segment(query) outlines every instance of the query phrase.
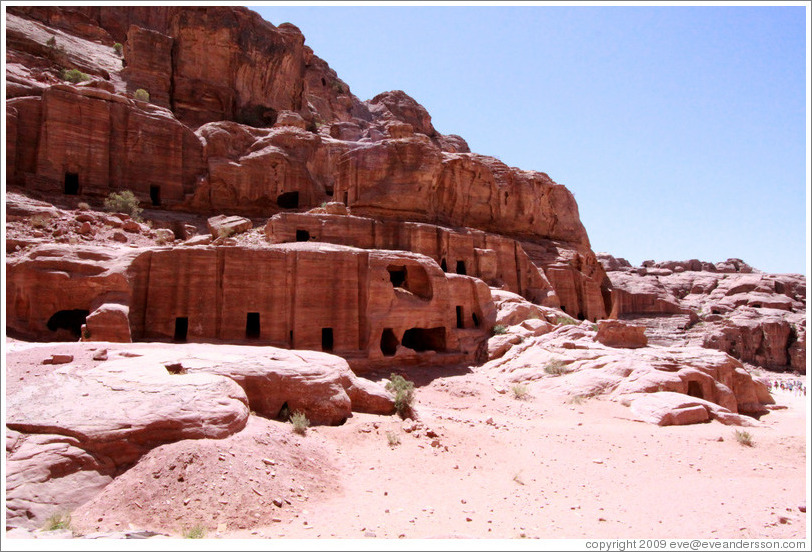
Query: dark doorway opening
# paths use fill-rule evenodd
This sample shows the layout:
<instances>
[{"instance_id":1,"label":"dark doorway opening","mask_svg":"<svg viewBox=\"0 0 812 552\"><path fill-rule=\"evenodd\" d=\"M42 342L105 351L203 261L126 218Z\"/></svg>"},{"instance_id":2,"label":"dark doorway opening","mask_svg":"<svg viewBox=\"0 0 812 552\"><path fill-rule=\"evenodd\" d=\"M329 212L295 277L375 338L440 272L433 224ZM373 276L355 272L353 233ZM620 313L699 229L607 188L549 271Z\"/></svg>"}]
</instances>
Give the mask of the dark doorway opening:
<instances>
[{"instance_id":1,"label":"dark doorway opening","mask_svg":"<svg viewBox=\"0 0 812 552\"><path fill-rule=\"evenodd\" d=\"M332 351L334 346L333 328L322 328L321 335L322 346L322 350L328 352Z\"/></svg>"},{"instance_id":2,"label":"dark doorway opening","mask_svg":"<svg viewBox=\"0 0 812 552\"><path fill-rule=\"evenodd\" d=\"M465 263L464 261L458 260L456 264L456 273L462 275L466 275L467 273Z\"/></svg>"},{"instance_id":3,"label":"dark doorway opening","mask_svg":"<svg viewBox=\"0 0 812 552\"><path fill-rule=\"evenodd\" d=\"M343 192L343 203L346 205L348 205L348 192Z\"/></svg>"},{"instance_id":4,"label":"dark doorway opening","mask_svg":"<svg viewBox=\"0 0 812 552\"><path fill-rule=\"evenodd\" d=\"M75 309L70 310L61 310L54 314L47 322L47 326L50 331L55 332L61 329L69 331L71 336L77 338L81 337L81 327L86 323L86 319L89 314L89 310Z\"/></svg>"},{"instance_id":5,"label":"dark doorway opening","mask_svg":"<svg viewBox=\"0 0 812 552\"><path fill-rule=\"evenodd\" d=\"M294 343L294 339L293 330L290 330L289 335L289 345L292 349Z\"/></svg>"},{"instance_id":6,"label":"dark doorway opening","mask_svg":"<svg viewBox=\"0 0 812 552\"><path fill-rule=\"evenodd\" d=\"M385 328L382 333L380 345L381 350L384 356L395 356L399 342L392 328Z\"/></svg>"},{"instance_id":7,"label":"dark doorway opening","mask_svg":"<svg viewBox=\"0 0 812 552\"><path fill-rule=\"evenodd\" d=\"M160 185L150 185L150 197L152 206L161 206L161 200Z\"/></svg>"},{"instance_id":8,"label":"dark doorway opening","mask_svg":"<svg viewBox=\"0 0 812 552\"><path fill-rule=\"evenodd\" d=\"M188 317L177 317L175 321L174 342L186 342L187 338L188 330Z\"/></svg>"},{"instance_id":9,"label":"dark doorway opening","mask_svg":"<svg viewBox=\"0 0 812 552\"><path fill-rule=\"evenodd\" d=\"M690 396L695 397L700 399L704 399L702 388L700 383L696 381L688 381L688 387L687 394Z\"/></svg>"},{"instance_id":10,"label":"dark doorway opening","mask_svg":"<svg viewBox=\"0 0 812 552\"><path fill-rule=\"evenodd\" d=\"M280 208L287 209L295 209L299 207L299 194L298 190L293 192L287 192L280 194L277 198L277 204Z\"/></svg>"},{"instance_id":11,"label":"dark doorway opening","mask_svg":"<svg viewBox=\"0 0 812 552\"><path fill-rule=\"evenodd\" d=\"M402 287L406 280L406 276L407 274L405 266L389 266L387 269L389 273L391 282L394 287Z\"/></svg>"},{"instance_id":12,"label":"dark doorway opening","mask_svg":"<svg viewBox=\"0 0 812 552\"><path fill-rule=\"evenodd\" d=\"M78 173L65 172L64 189L64 193L67 195L79 195L79 177Z\"/></svg>"},{"instance_id":13,"label":"dark doorway opening","mask_svg":"<svg viewBox=\"0 0 812 552\"><path fill-rule=\"evenodd\" d=\"M299 242L305 242L310 240L310 235L308 231L306 230L296 230L296 241Z\"/></svg>"},{"instance_id":14,"label":"dark doorway opening","mask_svg":"<svg viewBox=\"0 0 812 552\"><path fill-rule=\"evenodd\" d=\"M472 313L472 320L475 327L479 327L480 324L477 316L476 313Z\"/></svg>"},{"instance_id":15,"label":"dark doorway opening","mask_svg":"<svg viewBox=\"0 0 812 552\"><path fill-rule=\"evenodd\" d=\"M284 421L289 421L291 413L287 402L285 402L280 409L279 413L277 415L277 420Z\"/></svg>"},{"instance_id":16,"label":"dark doorway opening","mask_svg":"<svg viewBox=\"0 0 812 552\"><path fill-rule=\"evenodd\" d=\"M325 194L329 197L333 197L334 195L334 189L331 187L327 187L326 185L325 190Z\"/></svg>"},{"instance_id":17,"label":"dark doorway opening","mask_svg":"<svg viewBox=\"0 0 812 552\"><path fill-rule=\"evenodd\" d=\"M456 327L459 329L464 329L463 307L461 306L456 306Z\"/></svg>"},{"instance_id":18,"label":"dark doorway opening","mask_svg":"<svg viewBox=\"0 0 812 552\"><path fill-rule=\"evenodd\" d=\"M404 333L402 341L402 345L418 352L423 352L429 350L440 352L446 351L446 332L444 327L428 328L411 328Z\"/></svg>"},{"instance_id":19,"label":"dark doorway opening","mask_svg":"<svg viewBox=\"0 0 812 552\"><path fill-rule=\"evenodd\" d=\"M246 320L246 335L245 333L247 339L258 339L260 336L260 313L256 312L248 312Z\"/></svg>"},{"instance_id":20,"label":"dark doorway opening","mask_svg":"<svg viewBox=\"0 0 812 552\"><path fill-rule=\"evenodd\" d=\"M444 257L441 261L440 266L443 272L448 272L447 263L445 258Z\"/></svg>"}]
</instances>

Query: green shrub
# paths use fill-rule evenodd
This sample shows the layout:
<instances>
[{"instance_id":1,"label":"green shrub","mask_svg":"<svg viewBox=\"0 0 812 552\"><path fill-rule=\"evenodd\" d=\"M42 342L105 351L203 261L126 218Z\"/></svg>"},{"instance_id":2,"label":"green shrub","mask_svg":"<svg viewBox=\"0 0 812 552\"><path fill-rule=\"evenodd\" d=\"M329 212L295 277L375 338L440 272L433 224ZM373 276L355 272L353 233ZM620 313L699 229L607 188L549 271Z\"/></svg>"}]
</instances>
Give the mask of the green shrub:
<instances>
[{"instance_id":1,"label":"green shrub","mask_svg":"<svg viewBox=\"0 0 812 552\"><path fill-rule=\"evenodd\" d=\"M310 424L308 419L304 412L300 411L295 411L290 417L290 421L293 427L294 432L301 435L305 435L306 431Z\"/></svg>"},{"instance_id":2,"label":"green shrub","mask_svg":"<svg viewBox=\"0 0 812 552\"><path fill-rule=\"evenodd\" d=\"M740 445L749 447L753 447L754 445L752 438L752 436L749 432L740 430L735 430L735 437L737 441Z\"/></svg>"},{"instance_id":3,"label":"green shrub","mask_svg":"<svg viewBox=\"0 0 812 552\"><path fill-rule=\"evenodd\" d=\"M116 54L120 57L122 56L123 52L123 46L121 43L117 42L113 45L113 48Z\"/></svg>"},{"instance_id":4,"label":"green shrub","mask_svg":"<svg viewBox=\"0 0 812 552\"><path fill-rule=\"evenodd\" d=\"M405 418L410 417L412 410L412 405L414 398L414 383L405 379L401 376L393 373L390 377L390 381L386 385L386 390L390 391L394 396L394 403L396 411L401 418Z\"/></svg>"},{"instance_id":5,"label":"green shrub","mask_svg":"<svg viewBox=\"0 0 812 552\"><path fill-rule=\"evenodd\" d=\"M149 102L150 98L150 96L148 92L144 89L140 88L135 91L134 95L135 99L140 101Z\"/></svg>"},{"instance_id":6,"label":"green shrub","mask_svg":"<svg viewBox=\"0 0 812 552\"><path fill-rule=\"evenodd\" d=\"M558 376L566 374L571 372L572 370L566 366L564 362L560 360L555 360L548 363L544 368L544 372L549 375Z\"/></svg>"},{"instance_id":7,"label":"green shrub","mask_svg":"<svg viewBox=\"0 0 812 552\"><path fill-rule=\"evenodd\" d=\"M139 202L131 190L126 190L121 192L113 192L108 195L104 202L104 209L110 212L121 213L127 214L136 221L140 221L140 217L142 210L139 205Z\"/></svg>"},{"instance_id":8,"label":"green shrub","mask_svg":"<svg viewBox=\"0 0 812 552\"><path fill-rule=\"evenodd\" d=\"M89 75L77 69L69 69L71 70L62 69L60 72L60 78L64 80L75 84L81 82L86 81L90 79Z\"/></svg>"},{"instance_id":9,"label":"green shrub","mask_svg":"<svg viewBox=\"0 0 812 552\"><path fill-rule=\"evenodd\" d=\"M183 537L190 539L200 539L205 538L206 530L204 526L200 525L196 525L191 528L183 530Z\"/></svg>"},{"instance_id":10,"label":"green shrub","mask_svg":"<svg viewBox=\"0 0 812 552\"><path fill-rule=\"evenodd\" d=\"M53 513L46 521L44 528L45 531L68 530L71 528L71 515L67 513Z\"/></svg>"},{"instance_id":11,"label":"green shrub","mask_svg":"<svg viewBox=\"0 0 812 552\"><path fill-rule=\"evenodd\" d=\"M85 211L90 210L90 206L88 203L84 202L80 202L77 206L77 209L81 211Z\"/></svg>"},{"instance_id":12,"label":"green shrub","mask_svg":"<svg viewBox=\"0 0 812 552\"><path fill-rule=\"evenodd\" d=\"M506 326L501 324L496 324L492 329L492 335L503 335L507 333L507 328Z\"/></svg>"},{"instance_id":13,"label":"green shrub","mask_svg":"<svg viewBox=\"0 0 812 552\"><path fill-rule=\"evenodd\" d=\"M555 323L559 325L576 325L579 323L574 319L573 318L566 316L562 316L560 315L556 317L556 321Z\"/></svg>"},{"instance_id":14,"label":"green shrub","mask_svg":"<svg viewBox=\"0 0 812 552\"><path fill-rule=\"evenodd\" d=\"M390 447L394 447L401 444L400 436L396 433L387 430L386 434L388 443Z\"/></svg>"},{"instance_id":15,"label":"green shrub","mask_svg":"<svg viewBox=\"0 0 812 552\"><path fill-rule=\"evenodd\" d=\"M513 397L519 400L523 400L529 397L529 389L527 384L521 383L517 383L511 386L511 390L513 394Z\"/></svg>"}]
</instances>

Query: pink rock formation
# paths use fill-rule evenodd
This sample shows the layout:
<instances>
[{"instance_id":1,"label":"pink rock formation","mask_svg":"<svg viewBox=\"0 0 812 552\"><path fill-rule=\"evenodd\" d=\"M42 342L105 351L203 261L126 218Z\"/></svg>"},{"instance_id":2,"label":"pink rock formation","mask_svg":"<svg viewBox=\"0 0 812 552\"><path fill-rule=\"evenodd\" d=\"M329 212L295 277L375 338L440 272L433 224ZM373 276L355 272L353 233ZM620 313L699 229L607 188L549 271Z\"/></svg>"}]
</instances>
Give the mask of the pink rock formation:
<instances>
[{"instance_id":1,"label":"pink rock formation","mask_svg":"<svg viewBox=\"0 0 812 552\"><path fill-rule=\"evenodd\" d=\"M600 320L597 324L597 332L595 339L604 345L616 348L634 348L645 347L647 343L644 326L630 324L615 320Z\"/></svg>"},{"instance_id":2,"label":"pink rock formation","mask_svg":"<svg viewBox=\"0 0 812 552\"><path fill-rule=\"evenodd\" d=\"M799 373L806 373L805 352L805 279L799 275L780 274L774 275L760 273L739 259L713 264L696 260L658 263L646 261L643 267L634 268L606 254L599 254L601 261L607 269L612 285L614 316L644 323L661 344L688 342L727 352L742 361L777 370L791 369ZM670 328L667 332L659 331L664 327Z\"/></svg>"},{"instance_id":3,"label":"pink rock formation","mask_svg":"<svg viewBox=\"0 0 812 552\"><path fill-rule=\"evenodd\" d=\"M356 370L380 364L474 360L482 353L495 313L487 284L472 277L444 273L437 264L422 255L400 251L365 250L321 243L292 243L255 248L235 247L184 247L149 250L127 249L118 251L94 247L42 246L7 262L7 325L19 335L52 339L78 339L86 322L92 340L99 334L112 341L124 335L128 324L132 340L185 341L220 341L269 345L334 352L349 359ZM101 305L114 302L129 309L127 322L119 317L107 335L98 326Z\"/></svg>"},{"instance_id":4,"label":"pink rock formation","mask_svg":"<svg viewBox=\"0 0 812 552\"><path fill-rule=\"evenodd\" d=\"M629 404L641 395L664 391L682 395L681 401L657 402L657 417L653 413L646 420L657 423L666 418L672 423L692 423L716 417L725 423L746 424L754 423L735 414L761 415L773 401L765 384L751 376L739 361L727 354L698 347L647 347L632 349L608 347L595 341L596 332L585 323L579 326L565 325L536 337L529 336L513 346L501 357L488 362L482 369L495 371L509 382L539 381L549 387L574 396L592 396L604 394L616 400ZM707 411L702 416L696 405ZM680 412L685 408L692 408L691 412ZM690 402L691 397L701 401Z\"/></svg>"}]
</instances>

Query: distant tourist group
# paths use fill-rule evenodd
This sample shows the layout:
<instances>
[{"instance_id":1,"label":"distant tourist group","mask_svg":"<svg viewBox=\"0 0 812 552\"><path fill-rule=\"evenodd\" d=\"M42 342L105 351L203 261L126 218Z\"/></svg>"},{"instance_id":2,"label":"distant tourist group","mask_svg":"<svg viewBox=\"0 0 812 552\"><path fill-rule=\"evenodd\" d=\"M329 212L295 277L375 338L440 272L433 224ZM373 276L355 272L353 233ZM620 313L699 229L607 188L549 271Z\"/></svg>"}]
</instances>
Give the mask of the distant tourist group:
<instances>
[{"instance_id":1,"label":"distant tourist group","mask_svg":"<svg viewBox=\"0 0 812 552\"><path fill-rule=\"evenodd\" d=\"M806 386L803 382L798 380L782 381L774 380L771 384L772 390L776 391L779 390L792 392L797 396L806 396L807 391Z\"/></svg>"}]
</instances>

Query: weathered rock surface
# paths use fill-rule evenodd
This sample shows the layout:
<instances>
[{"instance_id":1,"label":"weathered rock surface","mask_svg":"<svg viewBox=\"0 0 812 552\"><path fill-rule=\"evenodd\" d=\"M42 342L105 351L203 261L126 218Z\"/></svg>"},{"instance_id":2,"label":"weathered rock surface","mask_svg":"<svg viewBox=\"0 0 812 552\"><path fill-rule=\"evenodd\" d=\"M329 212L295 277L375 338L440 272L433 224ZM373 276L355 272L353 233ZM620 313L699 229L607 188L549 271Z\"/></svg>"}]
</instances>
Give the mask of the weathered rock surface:
<instances>
[{"instance_id":1,"label":"weathered rock surface","mask_svg":"<svg viewBox=\"0 0 812 552\"><path fill-rule=\"evenodd\" d=\"M485 364L481 369L494 371L510 382L538 381L544 385L572 396L589 397L602 394L628 405L643 394L671 392L682 396L680 402L668 397L639 403L638 410L646 420L663 425L667 423L693 423L715 418L727 424L750 424L751 420L735 416L739 414L760 415L767 411L765 405L774 403L765 384L753 378L739 361L727 354L698 347L681 347L677 348L649 347L630 349L608 347L595 341L596 332L585 323L578 326L565 325L537 337L527 336L503 355Z\"/></svg>"},{"instance_id":2,"label":"weathered rock surface","mask_svg":"<svg viewBox=\"0 0 812 552\"><path fill-rule=\"evenodd\" d=\"M724 351L743 361L771 369L806 373L805 352L806 283L804 276L788 274L763 274L737 258L714 264L696 260L656 263L649 261L636 268L607 254L598 254L612 283L613 313L618 317L646 324L658 344L690 343Z\"/></svg>"},{"instance_id":3,"label":"weathered rock surface","mask_svg":"<svg viewBox=\"0 0 812 552\"><path fill-rule=\"evenodd\" d=\"M616 348L634 348L645 347L647 343L644 326L630 324L615 320L600 320L597 324L597 334L595 339L604 345Z\"/></svg>"},{"instance_id":4,"label":"weathered rock surface","mask_svg":"<svg viewBox=\"0 0 812 552\"><path fill-rule=\"evenodd\" d=\"M249 412L246 395L234 381L220 376L205 374L172 377L160 366L140 365L136 359L126 359L136 365L138 369L117 367L115 361L85 370L69 364L28 382L9 385L5 401L9 434L7 442L7 525L37 527L52 513L69 510L89 499L118 474L155 446L184 439L221 438L240 430L245 425Z\"/></svg>"},{"instance_id":5,"label":"weathered rock surface","mask_svg":"<svg viewBox=\"0 0 812 552\"><path fill-rule=\"evenodd\" d=\"M333 355L311 351L291 351L265 347L255 353L245 348L236 352L228 348L223 353L221 347L211 351L199 351L192 355L183 350L175 354L164 352L161 362L174 370L181 366L184 373L207 373L225 376L237 382L246 393L251 410L264 417L277 418L285 406L291 412L302 411L314 425L337 425L343 423L354 411L388 415L394 413L393 397L379 385L355 376L344 359Z\"/></svg>"},{"instance_id":6,"label":"weathered rock surface","mask_svg":"<svg viewBox=\"0 0 812 552\"><path fill-rule=\"evenodd\" d=\"M7 261L7 326L18 334L39 339L78 340L86 324L89 340L118 341L131 340L186 341L219 341L268 345L333 352L349 359L357 370L378 364L476 361L496 315L488 286L473 277L444 273L436 263L422 255L400 251L365 250L322 243L294 243L255 247L193 247L113 250L95 247L44 245ZM110 323L107 329L99 325L104 319Z\"/></svg>"}]
</instances>

